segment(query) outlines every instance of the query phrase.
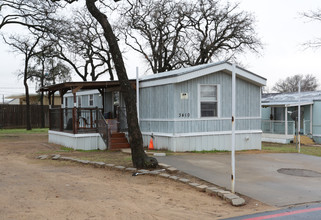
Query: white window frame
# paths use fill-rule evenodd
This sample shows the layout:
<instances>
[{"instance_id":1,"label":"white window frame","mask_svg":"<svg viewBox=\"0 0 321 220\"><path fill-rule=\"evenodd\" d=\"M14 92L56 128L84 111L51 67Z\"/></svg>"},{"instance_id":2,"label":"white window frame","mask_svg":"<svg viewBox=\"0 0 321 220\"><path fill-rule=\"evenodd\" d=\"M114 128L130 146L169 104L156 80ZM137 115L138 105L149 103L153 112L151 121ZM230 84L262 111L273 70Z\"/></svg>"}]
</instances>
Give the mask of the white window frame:
<instances>
[{"instance_id":1,"label":"white window frame","mask_svg":"<svg viewBox=\"0 0 321 220\"><path fill-rule=\"evenodd\" d=\"M91 106L89 107L94 106L94 94L89 94L88 97L88 106ZM91 100L92 100L92 104L91 105ZM91 98L92 95L92 99Z\"/></svg>"},{"instance_id":2,"label":"white window frame","mask_svg":"<svg viewBox=\"0 0 321 220\"><path fill-rule=\"evenodd\" d=\"M198 84L198 114L198 118L215 118L219 118L220 116L220 85L218 84ZM201 95L201 87L203 86L216 86L217 92L216 102L217 104L217 116L213 116L207 117L203 116L203 117L201 115L201 102L204 101L208 101L206 100L202 100Z\"/></svg>"}]
</instances>

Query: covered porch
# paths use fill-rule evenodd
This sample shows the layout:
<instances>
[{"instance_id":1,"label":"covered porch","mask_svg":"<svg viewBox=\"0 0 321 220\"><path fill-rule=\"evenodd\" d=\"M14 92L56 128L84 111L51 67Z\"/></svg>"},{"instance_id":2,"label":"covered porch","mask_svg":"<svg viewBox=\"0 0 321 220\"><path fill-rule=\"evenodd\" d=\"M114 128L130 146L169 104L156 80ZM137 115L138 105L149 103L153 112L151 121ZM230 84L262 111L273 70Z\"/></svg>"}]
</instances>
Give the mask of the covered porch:
<instances>
[{"instance_id":1,"label":"covered porch","mask_svg":"<svg viewBox=\"0 0 321 220\"><path fill-rule=\"evenodd\" d=\"M262 103L262 121L261 125L263 134L262 135L262 141L280 143L289 143L293 141L296 134L298 133L297 122L291 118L291 114L296 111L298 111L298 106L300 106L301 115L300 120L300 134L308 136L312 136L313 120L313 111L312 113L313 106L313 102L301 102L300 105L296 102L289 103Z\"/></svg>"},{"instance_id":2,"label":"covered porch","mask_svg":"<svg viewBox=\"0 0 321 220\"><path fill-rule=\"evenodd\" d=\"M91 150L98 149L102 150L107 149L111 149L114 144L112 135L117 136L118 141L124 142L126 140L127 148L128 142L123 133L127 131L127 126L126 111L124 103L121 101L116 106L110 94L118 91L121 95L119 81L100 81L98 82L72 82L57 84L42 88L41 91L48 92L49 106L49 142L62 145L74 149ZM102 106L82 107L77 105L77 92L86 90L97 90L102 101ZM66 103L68 99L64 99L64 96L67 92L72 93L73 101L73 107L67 107ZM55 104L53 99L57 92L61 98L60 108L51 108ZM135 89L135 80L131 80L130 82ZM112 108L114 111L110 112Z\"/></svg>"}]
</instances>

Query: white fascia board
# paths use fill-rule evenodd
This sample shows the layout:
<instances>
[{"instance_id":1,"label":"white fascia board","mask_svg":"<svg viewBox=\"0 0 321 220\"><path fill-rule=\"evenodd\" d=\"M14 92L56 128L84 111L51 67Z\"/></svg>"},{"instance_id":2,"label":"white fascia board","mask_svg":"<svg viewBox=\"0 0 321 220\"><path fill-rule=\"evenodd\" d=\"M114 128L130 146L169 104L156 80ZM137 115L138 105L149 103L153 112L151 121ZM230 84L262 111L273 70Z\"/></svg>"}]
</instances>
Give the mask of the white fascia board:
<instances>
[{"instance_id":1,"label":"white fascia board","mask_svg":"<svg viewBox=\"0 0 321 220\"><path fill-rule=\"evenodd\" d=\"M299 105L299 103L298 102L295 102L291 103L261 103L261 106L264 107L294 107ZM311 105L315 103L310 101L308 102L300 102L301 107L303 105Z\"/></svg>"},{"instance_id":2,"label":"white fascia board","mask_svg":"<svg viewBox=\"0 0 321 220\"><path fill-rule=\"evenodd\" d=\"M232 65L226 62L227 63L223 63L205 68L197 70L187 73L170 77L158 79L153 79L148 81L144 81L140 82L140 88L157 86L178 83L182 82L207 75L210 74L221 71L226 71L231 74L232 72ZM265 86L266 84L266 79L265 79L254 74L237 67L236 69L237 77L244 79L253 83L260 86Z\"/></svg>"}]
</instances>

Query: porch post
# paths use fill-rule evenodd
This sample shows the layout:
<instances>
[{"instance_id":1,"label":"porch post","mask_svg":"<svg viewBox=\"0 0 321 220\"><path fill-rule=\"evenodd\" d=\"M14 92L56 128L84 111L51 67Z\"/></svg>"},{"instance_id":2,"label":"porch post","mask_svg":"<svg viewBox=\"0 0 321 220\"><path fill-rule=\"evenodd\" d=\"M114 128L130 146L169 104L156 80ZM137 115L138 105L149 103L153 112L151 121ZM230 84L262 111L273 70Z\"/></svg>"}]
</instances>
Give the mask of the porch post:
<instances>
[{"instance_id":1,"label":"porch post","mask_svg":"<svg viewBox=\"0 0 321 220\"><path fill-rule=\"evenodd\" d=\"M310 107L310 132L312 136L313 134L313 122L312 124L313 120L313 104L311 104Z\"/></svg>"},{"instance_id":2,"label":"porch post","mask_svg":"<svg viewBox=\"0 0 321 220\"><path fill-rule=\"evenodd\" d=\"M76 104L77 100L76 97L76 93L73 93L74 104L72 117L73 123L73 133L76 134L77 134L77 106L76 108L77 102Z\"/></svg>"},{"instance_id":3,"label":"porch post","mask_svg":"<svg viewBox=\"0 0 321 220\"><path fill-rule=\"evenodd\" d=\"M287 111L288 109L286 105L285 107L285 134L287 137L288 133L288 122Z\"/></svg>"},{"instance_id":4,"label":"porch post","mask_svg":"<svg viewBox=\"0 0 321 220\"><path fill-rule=\"evenodd\" d=\"M51 121L51 114L52 110L51 112L52 107L51 102L51 93L52 92L48 91L48 95L49 109L49 130L53 129L52 128Z\"/></svg>"},{"instance_id":5,"label":"porch post","mask_svg":"<svg viewBox=\"0 0 321 220\"><path fill-rule=\"evenodd\" d=\"M63 96L63 92L62 91L58 91L60 92L61 105L60 110L60 131L63 131L63 126L64 128L63 124L64 120L63 119L63 102L64 104Z\"/></svg>"}]
</instances>

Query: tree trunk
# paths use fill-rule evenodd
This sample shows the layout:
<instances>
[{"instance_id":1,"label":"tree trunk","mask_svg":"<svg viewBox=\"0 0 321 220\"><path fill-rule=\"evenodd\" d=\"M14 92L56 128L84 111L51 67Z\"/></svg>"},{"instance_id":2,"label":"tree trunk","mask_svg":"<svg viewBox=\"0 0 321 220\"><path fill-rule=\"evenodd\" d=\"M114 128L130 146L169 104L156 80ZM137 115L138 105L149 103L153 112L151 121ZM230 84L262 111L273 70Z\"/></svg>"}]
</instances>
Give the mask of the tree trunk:
<instances>
[{"instance_id":1,"label":"tree trunk","mask_svg":"<svg viewBox=\"0 0 321 220\"><path fill-rule=\"evenodd\" d=\"M106 16L102 13L98 9L95 4L96 0L86 0L86 5L88 9L91 14L101 25L104 31L104 35L109 45L110 50L115 66L118 78L120 83L121 91L125 100L127 117L130 147L131 147L132 157L133 166L137 168L145 168L156 167L158 164L157 160L146 155L143 148L143 141L141 132L139 126L137 116L136 99L134 90L129 82L123 60L122 55L119 48L117 40L113 32L110 24Z\"/></svg>"},{"instance_id":2,"label":"tree trunk","mask_svg":"<svg viewBox=\"0 0 321 220\"><path fill-rule=\"evenodd\" d=\"M27 82L28 76L27 78L28 70L28 59L27 57L25 62L24 77L24 83L26 99L26 128L27 130L31 130L33 128L31 128L30 105L29 92L29 88Z\"/></svg>"},{"instance_id":3,"label":"tree trunk","mask_svg":"<svg viewBox=\"0 0 321 220\"><path fill-rule=\"evenodd\" d=\"M41 91L40 101L41 107L41 128L45 128L45 121L44 106L43 100L44 98L44 93L45 92ZM42 66L41 81L41 88L45 87L44 86L44 80L45 76L44 71L44 60L42 60Z\"/></svg>"}]
</instances>

